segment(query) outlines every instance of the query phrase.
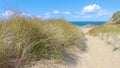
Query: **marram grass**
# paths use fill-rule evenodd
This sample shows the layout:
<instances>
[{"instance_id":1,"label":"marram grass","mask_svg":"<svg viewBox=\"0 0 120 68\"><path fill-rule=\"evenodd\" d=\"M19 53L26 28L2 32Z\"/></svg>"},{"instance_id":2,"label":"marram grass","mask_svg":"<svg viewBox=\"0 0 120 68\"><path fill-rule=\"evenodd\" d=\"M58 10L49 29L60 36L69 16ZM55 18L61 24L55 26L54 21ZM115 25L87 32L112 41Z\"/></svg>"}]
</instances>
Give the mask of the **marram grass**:
<instances>
[{"instance_id":1,"label":"marram grass","mask_svg":"<svg viewBox=\"0 0 120 68\"><path fill-rule=\"evenodd\" d=\"M44 21L36 18L31 18L21 17L17 16L19 17L15 17L5 20L1 20L0 23L0 67L3 68L23 68L23 66L30 63L30 62L42 59L54 59L58 60L64 58L63 55L63 53L65 49L73 46L78 47L80 47L81 51L84 50L84 36L80 29L81 28L76 27L69 23L64 20L61 19L57 20L48 20Z\"/></svg>"},{"instance_id":2,"label":"marram grass","mask_svg":"<svg viewBox=\"0 0 120 68\"><path fill-rule=\"evenodd\" d=\"M100 34L104 34L115 35L119 35L120 33L120 27L119 29L120 25L118 24L104 24L106 25L102 25L94 28L87 33L94 36L98 36Z\"/></svg>"}]
</instances>

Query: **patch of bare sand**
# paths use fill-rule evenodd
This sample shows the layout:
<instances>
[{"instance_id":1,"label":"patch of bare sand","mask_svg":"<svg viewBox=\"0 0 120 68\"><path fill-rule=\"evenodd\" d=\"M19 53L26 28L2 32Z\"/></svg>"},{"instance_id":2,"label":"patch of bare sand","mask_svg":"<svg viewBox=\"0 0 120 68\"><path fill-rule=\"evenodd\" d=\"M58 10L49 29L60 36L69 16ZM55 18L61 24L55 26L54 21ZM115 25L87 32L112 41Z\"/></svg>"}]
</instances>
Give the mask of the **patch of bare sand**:
<instances>
[{"instance_id":1,"label":"patch of bare sand","mask_svg":"<svg viewBox=\"0 0 120 68\"><path fill-rule=\"evenodd\" d=\"M85 53L79 56L81 56L82 57L78 63L75 68L120 68L120 52L118 51L114 51L112 50L112 46L111 46L107 44L102 40L96 37L91 37L93 36L86 35L86 40L87 38L86 43L88 47L88 49L87 53ZM85 28L81 29L84 31L82 32L86 32L85 33L89 31L91 28L87 28L83 29Z\"/></svg>"}]
</instances>

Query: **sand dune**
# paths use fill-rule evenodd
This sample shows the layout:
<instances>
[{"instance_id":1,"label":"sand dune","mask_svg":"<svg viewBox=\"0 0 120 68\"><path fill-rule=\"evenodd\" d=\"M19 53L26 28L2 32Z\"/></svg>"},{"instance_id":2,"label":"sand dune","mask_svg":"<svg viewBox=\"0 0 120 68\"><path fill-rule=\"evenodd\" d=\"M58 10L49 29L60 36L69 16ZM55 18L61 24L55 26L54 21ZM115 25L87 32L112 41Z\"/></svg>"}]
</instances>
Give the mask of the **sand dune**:
<instances>
[{"instance_id":1,"label":"sand dune","mask_svg":"<svg viewBox=\"0 0 120 68\"><path fill-rule=\"evenodd\" d=\"M86 34L86 43L88 47L88 50L84 53L83 54L79 53L78 54L79 57L76 58L78 59L76 64L74 65L64 65L56 64L58 65L54 64L50 64L47 66L43 66L43 68L120 68L120 51L113 51L112 46L111 46L107 44L102 40L97 37L93 37ZM83 32L86 33L91 29L93 28L82 28ZM30 68L41 68L41 64L39 62L38 64ZM49 66L51 67L48 67Z\"/></svg>"},{"instance_id":2,"label":"sand dune","mask_svg":"<svg viewBox=\"0 0 120 68\"><path fill-rule=\"evenodd\" d=\"M116 51L114 51L112 50L112 46L111 46L107 44L102 40L96 37L91 37L93 36L86 35L86 39L87 39L86 43L88 47L88 51L85 53L79 56L83 57L81 59L80 57L80 62L78 62L77 66L74 68L120 68L120 52ZM91 29L92 28L84 28L86 29L82 29L85 33Z\"/></svg>"}]
</instances>

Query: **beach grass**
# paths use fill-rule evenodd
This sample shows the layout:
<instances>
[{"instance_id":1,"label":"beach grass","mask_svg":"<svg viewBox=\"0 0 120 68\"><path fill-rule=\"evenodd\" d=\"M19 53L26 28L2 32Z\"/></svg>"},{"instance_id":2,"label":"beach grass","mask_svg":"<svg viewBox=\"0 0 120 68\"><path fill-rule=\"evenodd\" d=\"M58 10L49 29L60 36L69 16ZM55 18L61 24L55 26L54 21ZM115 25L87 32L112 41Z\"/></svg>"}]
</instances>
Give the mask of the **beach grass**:
<instances>
[{"instance_id":1,"label":"beach grass","mask_svg":"<svg viewBox=\"0 0 120 68\"><path fill-rule=\"evenodd\" d=\"M30 63L31 62L43 59L50 59L61 60L64 58L63 53L64 52L66 48L73 47L79 47L79 48L81 51L84 50L84 35L80 29L80 28L69 23L62 19L54 20L41 20L37 18L32 18L17 16L7 19L3 20L0 21L0 67L3 68L23 68L23 66Z\"/></svg>"},{"instance_id":2,"label":"beach grass","mask_svg":"<svg viewBox=\"0 0 120 68\"><path fill-rule=\"evenodd\" d=\"M119 35L120 33L120 27L119 29L120 25L112 24L105 24L94 28L87 33L94 36L98 36L100 34L104 34L115 35Z\"/></svg>"}]
</instances>

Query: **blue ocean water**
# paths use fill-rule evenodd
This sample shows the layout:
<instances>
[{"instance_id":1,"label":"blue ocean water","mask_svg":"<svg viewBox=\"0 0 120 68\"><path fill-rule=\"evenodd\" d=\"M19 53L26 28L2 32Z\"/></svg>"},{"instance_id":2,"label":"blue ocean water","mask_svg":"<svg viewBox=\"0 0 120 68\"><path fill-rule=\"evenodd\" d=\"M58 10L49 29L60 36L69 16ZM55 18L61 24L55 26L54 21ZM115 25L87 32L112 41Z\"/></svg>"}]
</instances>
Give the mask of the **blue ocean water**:
<instances>
[{"instance_id":1,"label":"blue ocean water","mask_svg":"<svg viewBox=\"0 0 120 68\"><path fill-rule=\"evenodd\" d=\"M71 23L78 26L84 26L90 24L96 25L100 25L106 23L106 21L79 21L81 22L77 21L79 22L69 22Z\"/></svg>"}]
</instances>

